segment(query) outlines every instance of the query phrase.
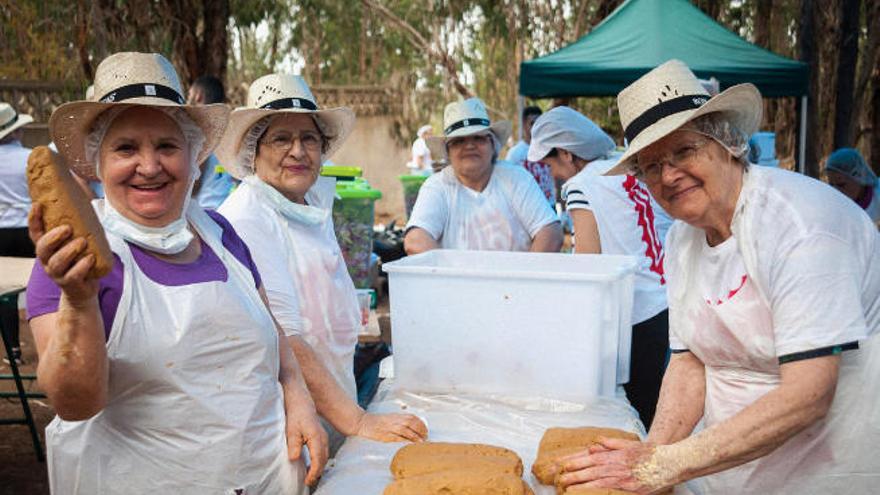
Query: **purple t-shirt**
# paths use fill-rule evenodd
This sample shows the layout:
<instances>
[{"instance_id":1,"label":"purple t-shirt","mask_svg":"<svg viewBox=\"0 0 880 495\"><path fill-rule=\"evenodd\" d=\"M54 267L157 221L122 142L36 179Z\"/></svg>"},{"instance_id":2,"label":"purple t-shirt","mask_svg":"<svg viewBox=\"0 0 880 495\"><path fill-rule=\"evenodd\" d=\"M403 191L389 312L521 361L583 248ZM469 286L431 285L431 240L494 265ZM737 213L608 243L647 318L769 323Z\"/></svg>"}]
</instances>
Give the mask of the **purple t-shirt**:
<instances>
[{"instance_id":1,"label":"purple t-shirt","mask_svg":"<svg viewBox=\"0 0 880 495\"><path fill-rule=\"evenodd\" d=\"M134 261L142 272L155 283L166 286L180 286L213 281L227 281L228 277L227 269L214 251L202 239L201 246L201 254L196 261L186 264L175 264L155 258L139 247L129 243ZM27 307L29 319L58 311L61 290L44 271L42 266L38 261L34 266L27 288ZM111 272L99 281L98 301L104 324L105 336L109 338L110 333L123 290L123 267L121 259L114 253L114 264ZM215 211L206 210L207 214L222 227L222 244L234 257L251 271L257 288L261 287L261 278L247 246L224 217Z\"/></svg>"}]
</instances>

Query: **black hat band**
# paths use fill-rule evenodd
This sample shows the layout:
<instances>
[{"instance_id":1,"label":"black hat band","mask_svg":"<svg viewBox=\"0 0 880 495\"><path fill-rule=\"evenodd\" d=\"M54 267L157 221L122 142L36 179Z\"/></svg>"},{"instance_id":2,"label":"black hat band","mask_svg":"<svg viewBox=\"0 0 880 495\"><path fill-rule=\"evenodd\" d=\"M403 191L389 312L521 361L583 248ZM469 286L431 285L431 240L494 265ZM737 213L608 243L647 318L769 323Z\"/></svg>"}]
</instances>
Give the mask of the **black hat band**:
<instances>
[{"instance_id":1,"label":"black hat band","mask_svg":"<svg viewBox=\"0 0 880 495\"><path fill-rule=\"evenodd\" d=\"M186 102L182 95L172 88L163 85L155 84L145 84L141 83L124 86L108 93L101 97L98 101L105 103L118 103L129 99L141 97L154 97L167 100L177 104L183 105Z\"/></svg>"},{"instance_id":2,"label":"black hat band","mask_svg":"<svg viewBox=\"0 0 880 495\"><path fill-rule=\"evenodd\" d=\"M704 94L692 94L678 97L661 102L647 110L629 124L625 130L625 136L628 142L632 143L635 138L648 127L654 124L660 120L671 115L682 112L699 108L708 102L710 97Z\"/></svg>"},{"instance_id":3,"label":"black hat band","mask_svg":"<svg viewBox=\"0 0 880 495\"><path fill-rule=\"evenodd\" d=\"M445 128L444 133L447 135L451 134L453 131L469 126L475 126L479 125L484 126L490 126L490 120L481 118L469 118L456 122Z\"/></svg>"},{"instance_id":4,"label":"black hat band","mask_svg":"<svg viewBox=\"0 0 880 495\"><path fill-rule=\"evenodd\" d=\"M289 108L303 109L317 111L318 109L317 105L313 102L309 100L301 98L292 97L290 98L284 98L273 101L259 107L262 109L271 109L275 110L280 109L291 109Z\"/></svg>"},{"instance_id":5,"label":"black hat band","mask_svg":"<svg viewBox=\"0 0 880 495\"><path fill-rule=\"evenodd\" d=\"M3 131L13 126L17 121L20 115L16 112L12 118L8 121L0 125L0 131Z\"/></svg>"}]
</instances>

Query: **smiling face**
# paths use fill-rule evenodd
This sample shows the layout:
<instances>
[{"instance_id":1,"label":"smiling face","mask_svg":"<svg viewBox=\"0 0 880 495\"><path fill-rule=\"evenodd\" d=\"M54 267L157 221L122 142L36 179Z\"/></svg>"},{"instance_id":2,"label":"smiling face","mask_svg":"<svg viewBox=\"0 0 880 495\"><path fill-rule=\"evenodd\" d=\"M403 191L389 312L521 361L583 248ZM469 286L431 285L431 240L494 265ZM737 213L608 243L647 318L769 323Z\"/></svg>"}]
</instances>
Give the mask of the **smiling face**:
<instances>
[{"instance_id":1,"label":"smiling face","mask_svg":"<svg viewBox=\"0 0 880 495\"><path fill-rule=\"evenodd\" d=\"M325 141L310 115L289 113L280 115L274 118L259 141L255 161L256 175L264 182L272 186L292 201L303 204L306 193L317 180L320 173L322 148Z\"/></svg>"},{"instance_id":2,"label":"smiling face","mask_svg":"<svg viewBox=\"0 0 880 495\"><path fill-rule=\"evenodd\" d=\"M743 168L724 147L713 139L695 132L681 130L672 133L638 153L638 167L642 172L644 181L659 204L673 217L699 228L717 230L728 226L741 188Z\"/></svg>"},{"instance_id":3,"label":"smiling face","mask_svg":"<svg viewBox=\"0 0 880 495\"><path fill-rule=\"evenodd\" d=\"M555 153L552 152L540 160L550 166L550 171L553 178L562 181L567 181L573 177L581 170L575 163L576 157L566 150L557 149Z\"/></svg>"},{"instance_id":4,"label":"smiling face","mask_svg":"<svg viewBox=\"0 0 880 495\"><path fill-rule=\"evenodd\" d=\"M482 133L448 139L447 147L450 164L457 175L468 177L480 177L491 173L492 161L494 153L494 144L489 130Z\"/></svg>"},{"instance_id":5,"label":"smiling face","mask_svg":"<svg viewBox=\"0 0 880 495\"><path fill-rule=\"evenodd\" d=\"M191 170L189 148L178 125L168 116L159 110L143 107L133 107L118 115L109 128L100 146L100 174L107 199L118 212L130 220L148 227L162 227L180 218L185 200L189 192Z\"/></svg>"}]
</instances>

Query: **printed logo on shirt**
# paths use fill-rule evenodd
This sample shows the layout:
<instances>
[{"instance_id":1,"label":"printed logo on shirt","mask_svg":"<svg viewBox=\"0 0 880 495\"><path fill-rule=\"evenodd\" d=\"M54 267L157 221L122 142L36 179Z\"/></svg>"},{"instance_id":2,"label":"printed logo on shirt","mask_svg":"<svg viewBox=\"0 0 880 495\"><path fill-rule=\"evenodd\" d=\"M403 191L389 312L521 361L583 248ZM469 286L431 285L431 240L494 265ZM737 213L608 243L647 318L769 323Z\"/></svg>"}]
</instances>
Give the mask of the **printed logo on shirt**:
<instances>
[{"instance_id":1,"label":"printed logo on shirt","mask_svg":"<svg viewBox=\"0 0 880 495\"><path fill-rule=\"evenodd\" d=\"M727 301L731 300L745 285L748 278L747 274L743 274L741 278L739 286L734 289L730 290L724 299L718 299L714 302L709 299L705 299L706 303L711 306L718 306L722 304Z\"/></svg>"},{"instance_id":2,"label":"printed logo on shirt","mask_svg":"<svg viewBox=\"0 0 880 495\"><path fill-rule=\"evenodd\" d=\"M655 226L654 212L651 203L651 197L648 191L642 187L634 176L628 175L623 183L623 187L633 204L638 217L638 224L642 231L642 240L646 245L646 255L651 261L650 270L660 275L660 284L665 286L664 261L665 254Z\"/></svg>"}]
</instances>

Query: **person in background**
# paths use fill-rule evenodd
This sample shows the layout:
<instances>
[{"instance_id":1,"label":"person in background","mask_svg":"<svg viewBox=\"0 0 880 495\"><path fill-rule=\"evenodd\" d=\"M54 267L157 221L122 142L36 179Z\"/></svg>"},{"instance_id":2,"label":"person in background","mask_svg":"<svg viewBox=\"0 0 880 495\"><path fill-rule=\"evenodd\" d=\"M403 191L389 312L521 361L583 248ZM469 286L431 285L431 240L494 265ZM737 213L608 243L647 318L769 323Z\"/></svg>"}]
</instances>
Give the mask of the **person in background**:
<instances>
[{"instance_id":1,"label":"person in background","mask_svg":"<svg viewBox=\"0 0 880 495\"><path fill-rule=\"evenodd\" d=\"M556 200L556 184L550 171L550 166L545 163L528 158L529 147L532 140L532 130L534 123L542 113L541 109L536 106L529 106L523 109L521 122L523 139L510 149L505 159L515 165L523 166L535 179L551 206L555 208Z\"/></svg>"},{"instance_id":2,"label":"person in background","mask_svg":"<svg viewBox=\"0 0 880 495\"><path fill-rule=\"evenodd\" d=\"M876 175L866 162L857 149L850 148L843 148L837 150L830 155L826 162L825 169L829 184L844 194L859 205L875 223L880 221L880 184Z\"/></svg>"},{"instance_id":3,"label":"person in background","mask_svg":"<svg viewBox=\"0 0 880 495\"><path fill-rule=\"evenodd\" d=\"M348 107L320 109L306 82L299 75L271 74L258 79L249 87L247 106L235 110L217 153L229 167L231 173L242 182L219 209L249 246L263 278L270 306L302 368L303 375L330 436L332 455L346 436L359 436L382 441L419 441L427 435L424 424L415 416L404 414L369 414L358 406L353 359L362 317L355 289L336 239L331 213L336 192L334 178L320 177L321 163L339 149L354 127L355 115Z\"/></svg>"},{"instance_id":4,"label":"person in background","mask_svg":"<svg viewBox=\"0 0 880 495\"><path fill-rule=\"evenodd\" d=\"M438 248L451 249L552 252L558 252L562 244L562 232L558 219L533 179L524 169L498 160L500 145L511 135L510 121L491 122L484 104L478 97L448 104L444 113L445 136L429 138L428 143L434 155L448 158L449 166L427 179L421 188L408 223L404 240L406 253L415 254Z\"/></svg>"},{"instance_id":5,"label":"person in background","mask_svg":"<svg viewBox=\"0 0 880 495\"><path fill-rule=\"evenodd\" d=\"M205 209L217 209L231 192L235 184L232 178L226 171L214 154L211 154L201 167L203 171L201 178L195 185L194 194L199 204ZM188 92L188 104L193 105L200 105L226 103L225 92L222 81L213 76L206 75L198 78L194 81Z\"/></svg>"},{"instance_id":6,"label":"person in background","mask_svg":"<svg viewBox=\"0 0 880 495\"><path fill-rule=\"evenodd\" d=\"M18 113L9 103L0 102L0 256L25 257L35 257L34 246L28 235L27 218L31 203L26 175L27 160L31 150L22 145L23 127L34 120L30 115ZM4 309L0 316L0 324L12 349L12 359L22 364L19 331L19 316L17 306L8 308Z\"/></svg>"},{"instance_id":7,"label":"person in background","mask_svg":"<svg viewBox=\"0 0 880 495\"><path fill-rule=\"evenodd\" d=\"M432 157L431 152L425 141L433 135L433 129L431 125L424 125L417 130L417 139L413 142L411 152L411 161L408 165L413 175L429 175L433 172L432 165Z\"/></svg>"},{"instance_id":8,"label":"person in background","mask_svg":"<svg viewBox=\"0 0 880 495\"><path fill-rule=\"evenodd\" d=\"M647 73L618 94L618 109L630 145L610 174L629 173L644 182L661 205L676 221L668 235L665 262L672 356L664 376L659 403L646 442L601 438L596 446L563 460L563 471L556 483L655 494L696 477L705 495L758 494L762 495L876 493L880 478L876 447L880 441L880 347L880 234L858 206L821 181L782 169L756 166L747 162L748 140L762 122L761 93L752 84L739 84L711 97L684 63L673 59Z\"/></svg>"},{"instance_id":9,"label":"person in background","mask_svg":"<svg viewBox=\"0 0 880 495\"><path fill-rule=\"evenodd\" d=\"M534 125L528 160L549 163L554 178L565 182L562 190L567 210L574 222L574 253L628 255L640 259L636 274L632 316L632 334L630 380L624 387L630 402L637 411L646 427L650 427L658 400L668 347L668 316L663 262L664 256L663 246L656 229L652 197L645 186L632 176L607 176L603 175L615 165L620 155L613 153L615 142L591 120L569 107L557 107L542 115Z\"/></svg>"}]
</instances>

